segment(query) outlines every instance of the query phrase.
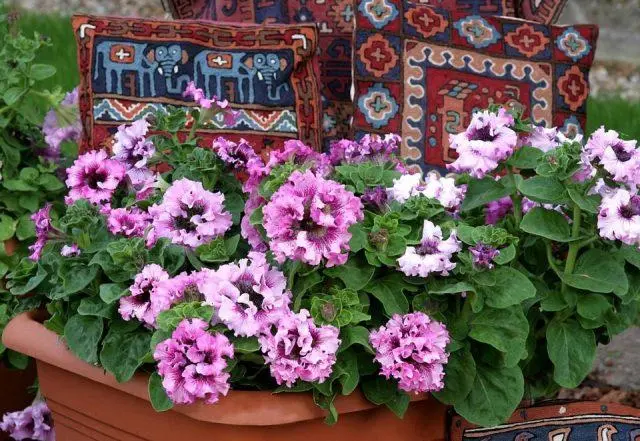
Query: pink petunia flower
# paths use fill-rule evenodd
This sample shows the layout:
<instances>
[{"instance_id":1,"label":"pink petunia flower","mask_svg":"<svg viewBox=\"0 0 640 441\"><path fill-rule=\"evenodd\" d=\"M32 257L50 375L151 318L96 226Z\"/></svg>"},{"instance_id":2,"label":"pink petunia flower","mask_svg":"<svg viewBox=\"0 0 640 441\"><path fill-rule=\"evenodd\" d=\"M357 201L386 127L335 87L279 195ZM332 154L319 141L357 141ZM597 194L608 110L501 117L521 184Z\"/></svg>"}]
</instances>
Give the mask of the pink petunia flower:
<instances>
[{"instance_id":1,"label":"pink petunia flower","mask_svg":"<svg viewBox=\"0 0 640 441\"><path fill-rule=\"evenodd\" d=\"M258 192L252 192L249 196L245 204L244 214L241 220L241 234L244 239L245 238L255 252L266 252L268 249L267 245L264 241L262 236L256 227L251 224L251 217L256 209L260 208L265 201L259 194Z\"/></svg>"},{"instance_id":2,"label":"pink petunia flower","mask_svg":"<svg viewBox=\"0 0 640 441\"><path fill-rule=\"evenodd\" d=\"M299 140L289 140L284 143L283 149L279 150L271 150L269 159L266 165L266 173L274 168L275 166L289 162L299 165L305 165L307 169L325 178L331 171L332 167L328 156L324 154L317 152Z\"/></svg>"},{"instance_id":3,"label":"pink petunia flower","mask_svg":"<svg viewBox=\"0 0 640 441\"><path fill-rule=\"evenodd\" d=\"M281 317L289 312L289 307L291 300L291 294L286 288L286 278L282 272L268 265L265 255L261 253L250 253L250 260L246 259L241 260L236 264L228 264L220 266L210 277L207 285L203 287L206 303L212 305L215 311L214 321L223 323L238 336L250 337L256 336L269 326L278 322Z\"/></svg>"},{"instance_id":4,"label":"pink petunia flower","mask_svg":"<svg viewBox=\"0 0 640 441\"><path fill-rule=\"evenodd\" d=\"M175 277L163 280L157 285L151 300L151 307L153 312L156 316L162 312L168 310L174 305L181 302L205 302L204 288L211 283L213 271L208 269L200 270L202 271L189 273L183 272Z\"/></svg>"},{"instance_id":5,"label":"pink petunia flower","mask_svg":"<svg viewBox=\"0 0 640 441\"><path fill-rule=\"evenodd\" d=\"M500 255L500 251L494 247L487 245L483 243L479 243L473 247L469 248L472 258L473 263L476 268L482 268L491 269L494 267L493 260Z\"/></svg>"},{"instance_id":6,"label":"pink petunia flower","mask_svg":"<svg viewBox=\"0 0 640 441\"><path fill-rule=\"evenodd\" d=\"M110 210L107 219L107 226L110 232L115 235L121 235L127 237L143 237L146 230L150 225L150 218L149 214L135 207L131 208L132 209L122 208L114 209Z\"/></svg>"},{"instance_id":7,"label":"pink petunia flower","mask_svg":"<svg viewBox=\"0 0 640 441\"><path fill-rule=\"evenodd\" d=\"M606 239L613 240L619 240L626 244L640 246L640 196L636 194L632 194L628 190L620 188L609 192L604 193L598 217L598 227L600 236Z\"/></svg>"},{"instance_id":8,"label":"pink petunia flower","mask_svg":"<svg viewBox=\"0 0 640 441\"><path fill-rule=\"evenodd\" d=\"M78 157L72 166L67 169L67 177L66 184L69 189L69 193L66 199L67 203L71 204L77 200L84 199L96 204L101 204L110 200L114 192L124 178L126 173L125 168L121 163L113 159L109 159L107 154L104 150L88 152Z\"/></svg>"},{"instance_id":9,"label":"pink petunia flower","mask_svg":"<svg viewBox=\"0 0 640 441\"><path fill-rule=\"evenodd\" d=\"M513 117L505 110L501 108L497 114L487 111L475 113L469 126L464 132L456 135L450 135L450 145L460 155L453 163L448 165L447 168L458 173L468 173L473 177L480 179L497 168L500 161L504 160L513 154L514 150L518 143L518 137L515 131L511 128L514 123Z\"/></svg>"},{"instance_id":10,"label":"pink petunia flower","mask_svg":"<svg viewBox=\"0 0 640 441\"><path fill-rule=\"evenodd\" d=\"M13 440L54 441L56 438L51 413L47 405L44 401L37 401L23 410L4 414L0 426L0 430L7 433Z\"/></svg>"},{"instance_id":11,"label":"pink petunia flower","mask_svg":"<svg viewBox=\"0 0 640 441\"><path fill-rule=\"evenodd\" d=\"M44 152L44 157L49 160L56 161L60 158L60 149L62 144L67 141L79 142L82 134L82 126L77 108L78 104L79 91L76 87L73 91L68 93L57 109L51 109L46 115L43 123L42 130L47 147Z\"/></svg>"},{"instance_id":12,"label":"pink petunia flower","mask_svg":"<svg viewBox=\"0 0 640 441\"><path fill-rule=\"evenodd\" d=\"M457 238L455 230L451 232L450 236L447 240L443 240L443 236L440 227L425 219L421 244L417 247L407 247L405 254L398 259L399 270L409 276L419 276L424 278L428 277L431 273L438 273L445 276L457 265L451 261L454 254L461 250L461 243Z\"/></svg>"},{"instance_id":13,"label":"pink petunia flower","mask_svg":"<svg viewBox=\"0 0 640 441\"><path fill-rule=\"evenodd\" d=\"M298 260L316 266L325 258L327 266L343 265L347 260L351 233L347 230L355 223L363 219L363 207L361 201L341 184L325 179L310 171L303 172L295 171L288 180L273 196L263 209L265 230L269 240L269 247L281 264L287 259Z\"/></svg>"},{"instance_id":14,"label":"pink petunia flower","mask_svg":"<svg viewBox=\"0 0 640 441\"><path fill-rule=\"evenodd\" d=\"M237 143L228 140L222 137L220 137L213 141L213 149L223 162L227 164L232 168L241 171L245 171L249 168L249 164L261 166L264 166L262 159L256 154L253 148L246 140L242 139Z\"/></svg>"},{"instance_id":15,"label":"pink petunia flower","mask_svg":"<svg viewBox=\"0 0 640 441\"><path fill-rule=\"evenodd\" d=\"M60 254L64 257L80 256L81 252L81 251L76 243L71 245L64 245L61 250Z\"/></svg>"},{"instance_id":16,"label":"pink petunia flower","mask_svg":"<svg viewBox=\"0 0 640 441\"><path fill-rule=\"evenodd\" d=\"M421 174L406 174L395 180L393 187L387 189L389 197L403 204L412 197L421 196L437 200L446 208L453 211L457 210L461 205L465 195L466 187L455 185L455 179L440 177L435 171L427 174L423 181Z\"/></svg>"},{"instance_id":17,"label":"pink petunia flower","mask_svg":"<svg viewBox=\"0 0 640 441\"><path fill-rule=\"evenodd\" d=\"M193 248L211 241L224 234L232 225L231 215L224 207L224 195L219 192L213 193L204 189L203 184L184 178L173 182L165 193L162 203L151 206L148 211L151 216L155 236L169 238L175 244L179 244Z\"/></svg>"},{"instance_id":18,"label":"pink petunia flower","mask_svg":"<svg viewBox=\"0 0 640 441\"><path fill-rule=\"evenodd\" d=\"M297 380L322 383L330 377L336 360L336 353L340 344L338 327L330 326L316 326L313 322L308 311L303 309L298 314L290 312L281 318L277 325L272 327L271 331L261 336L259 340L265 361L269 365L271 374L279 385L285 384L290 388Z\"/></svg>"},{"instance_id":19,"label":"pink petunia flower","mask_svg":"<svg viewBox=\"0 0 640 441\"><path fill-rule=\"evenodd\" d=\"M157 315L157 310L155 312L152 304L160 283L169 279L169 275L163 268L156 264L149 264L144 267L141 272L135 277L133 285L130 288L130 295L120 298L119 313L126 322L135 318L149 326L154 328Z\"/></svg>"},{"instance_id":20,"label":"pink petunia flower","mask_svg":"<svg viewBox=\"0 0 640 441\"><path fill-rule=\"evenodd\" d=\"M388 134L383 137L376 134L365 135L359 142L345 139L332 142L329 150L329 161L334 165L357 163L365 161L372 161L382 163L390 161L398 162L394 155L398 153L401 139L397 134Z\"/></svg>"},{"instance_id":21,"label":"pink petunia flower","mask_svg":"<svg viewBox=\"0 0 640 441\"><path fill-rule=\"evenodd\" d=\"M448 361L449 355L446 351L446 347L450 341L449 333L443 324L433 320L423 312L416 312L403 315L396 314L386 324L370 334L370 341L376 352L375 360L381 365L381 374L388 379L392 378L398 380L400 389L407 392L419 393L440 391L444 388L444 368Z\"/></svg>"},{"instance_id":22,"label":"pink petunia flower","mask_svg":"<svg viewBox=\"0 0 640 441\"><path fill-rule=\"evenodd\" d=\"M158 363L157 370L162 379L163 387L171 401L177 404L192 404L200 398L208 404L214 404L218 402L221 395L226 396L230 388L229 380L230 374L225 371L228 365L227 358L234 358L234 348L226 336L219 333L211 333L207 331L209 324L199 319L185 319L178 326L170 338L158 344L154 352L154 358Z\"/></svg>"}]
</instances>

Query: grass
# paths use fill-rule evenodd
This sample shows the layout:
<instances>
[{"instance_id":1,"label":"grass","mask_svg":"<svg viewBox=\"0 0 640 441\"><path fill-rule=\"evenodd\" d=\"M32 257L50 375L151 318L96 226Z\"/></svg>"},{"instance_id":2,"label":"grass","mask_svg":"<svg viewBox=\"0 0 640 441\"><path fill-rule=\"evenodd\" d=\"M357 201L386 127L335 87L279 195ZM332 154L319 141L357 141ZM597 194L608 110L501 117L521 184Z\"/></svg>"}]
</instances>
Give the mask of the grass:
<instances>
[{"instance_id":1,"label":"grass","mask_svg":"<svg viewBox=\"0 0 640 441\"><path fill-rule=\"evenodd\" d=\"M54 65L57 69L56 75L43 84L47 89L59 85L65 90L70 90L78 84L79 80L76 59L76 47L69 17L58 15L23 12L20 17L20 27L24 33L31 34L35 31L45 35L51 39L53 45L42 50L40 62ZM640 139L640 102L628 102L620 98L591 98L588 105L588 125L586 133L590 134L602 125L624 134L627 139Z\"/></svg>"}]
</instances>

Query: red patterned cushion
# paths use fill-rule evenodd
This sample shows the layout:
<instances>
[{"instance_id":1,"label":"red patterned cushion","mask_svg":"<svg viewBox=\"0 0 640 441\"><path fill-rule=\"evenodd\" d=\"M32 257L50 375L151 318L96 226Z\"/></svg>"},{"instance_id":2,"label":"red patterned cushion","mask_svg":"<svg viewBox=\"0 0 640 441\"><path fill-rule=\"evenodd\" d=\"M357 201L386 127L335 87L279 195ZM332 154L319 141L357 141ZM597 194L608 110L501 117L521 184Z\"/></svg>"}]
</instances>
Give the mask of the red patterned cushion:
<instances>
[{"instance_id":1,"label":"red patterned cushion","mask_svg":"<svg viewBox=\"0 0 640 441\"><path fill-rule=\"evenodd\" d=\"M214 137L223 135L232 139L245 138L259 148L277 148L289 139L301 139L313 147L321 148L321 116L316 54L318 33L313 25L238 25L191 21L184 22L105 17L77 16L72 19L78 45L78 57L81 76L80 108L84 129L83 149L110 147L111 136L119 125L165 109L169 105L189 107L195 104L181 95L187 83L193 81L210 96L215 95L229 100L239 116L231 126L220 119L212 119L199 135L208 145Z\"/></svg>"},{"instance_id":2,"label":"red patterned cushion","mask_svg":"<svg viewBox=\"0 0 640 441\"><path fill-rule=\"evenodd\" d=\"M522 0L519 9L519 16L525 19L537 21L542 23L551 24L555 23L559 17L568 0Z\"/></svg>"},{"instance_id":3,"label":"red patterned cushion","mask_svg":"<svg viewBox=\"0 0 640 441\"><path fill-rule=\"evenodd\" d=\"M556 27L509 18L471 16L398 0L359 0L356 17L354 70L355 92L354 130L356 136L370 132L396 132L402 135L402 154L412 162L423 167L442 167L455 158L449 147L449 135L459 132L467 125L474 110L484 108L493 103L521 103L530 111L528 115L538 124L562 127L565 132L581 132L586 120L586 100L589 92L588 73L593 60L598 31L597 26Z\"/></svg>"},{"instance_id":4,"label":"red patterned cushion","mask_svg":"<svg viewBox=\"0 0 640 441\"><path fill-rule=\"evenodd\" d=\"M266 2L257 2L242 0L170 0L171 12L175 18L200 18L231 22L268 22L289 23L310 22L319 24L320 36L319 40L322 93L324 100L324 115L323 124L326 143L333 139L346 137L349 133L349 123L353 109L350 97L353 19L354 15L352 0L277 0ZM486 15L515 15L514 0L424 0L421 2L471 14Z\"/></svg>"}]
</instances>

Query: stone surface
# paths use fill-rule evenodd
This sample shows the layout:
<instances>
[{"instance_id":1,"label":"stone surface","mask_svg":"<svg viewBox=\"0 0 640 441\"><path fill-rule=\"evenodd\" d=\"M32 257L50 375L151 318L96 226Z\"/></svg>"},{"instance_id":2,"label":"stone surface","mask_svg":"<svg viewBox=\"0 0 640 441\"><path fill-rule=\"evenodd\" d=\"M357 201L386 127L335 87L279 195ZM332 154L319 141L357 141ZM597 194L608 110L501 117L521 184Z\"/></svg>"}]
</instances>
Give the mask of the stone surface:
<instances>
[{"instance_id":1,"label":"stone surface","mask_svg":"<svg viewBox=\"0 0 640 441\"><path fill-rule=\"evenodd\" d=\"M594 369L593 376L602 383L628 390L640 390L640 351L638 348L640 341L640 328L633 328L617 336L609 345L600 347Z\"/></svg>"}]
</instances>

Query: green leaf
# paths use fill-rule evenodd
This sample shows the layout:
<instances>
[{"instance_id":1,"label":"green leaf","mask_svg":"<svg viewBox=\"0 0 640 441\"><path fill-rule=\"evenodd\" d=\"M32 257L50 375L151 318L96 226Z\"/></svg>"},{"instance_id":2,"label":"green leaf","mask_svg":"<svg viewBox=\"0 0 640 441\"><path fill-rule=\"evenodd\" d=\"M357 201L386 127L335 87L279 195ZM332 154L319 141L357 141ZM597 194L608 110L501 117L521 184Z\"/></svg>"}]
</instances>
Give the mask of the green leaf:
<instances>
[{"instance_id":1,"label":"green leaf","mask_svg":"<svg viewBox=\"0 0 640 441\"><path fill-rule=\"evenodd\" d=\"M549 210L537 207L527 213L523 218L520 225L520 229L530 234L547 238L559 242L567 242L571 241L571 236L570 227L567 221L562 214L553 210Z\"/></svg>"},{"instance_id":2,"label":"green leaf","mask_svg":"<svg viewBox=\"0 0 640 441\"><path fill-rule=\"evenodd\" d=\"M352 235L351 239L349 243L350 249L352 253L356 253L364 248L368 241L367 237L367 233L362 223L357 223L352 225L349 229L349 231Z\"/></svg>"},{"instance_id":3,"label":"green leaf","mask_svg":"<svg viewBox=\"0 0 640 441\"><path fill-rule=\"evenodd\" d=\"M365 350L371 354L375 354L375 352L372 348L369 341L369 330L362 326L351 326L340 329L340 337L342 342L340 347L339 352L343 352L355 344L362 346Z\"/></svg>"},{"instance_id":4,"label":"green leaf","mask_svg":"<svg viewBox=\"0 0 640 441\"><path fill-rule=\"evenodd\" d=\"M103 333L104 328L103 319L99 317L89 316L77 315L71 316L64 328L64 337L69 348L77 357L89 363L96 363L98 360L98 346Z\"/></svg>"},{"instance_id":5,"label":"green leaf","mask_svg":"<svg viewBox=\"0 0 640 441\"><path fill-rule=\"evenodd\" d=\"M578 297L577 310L578 314L582 317L594 321L601 320L604 316L612 307L608 300L604 295L598 294L582 294Z\"/></svg>"},{"instance_id":6,"label":"green leaf","mask_svg":"<svg viewBox=\"0 0 640 441\"><path fill-rule=\"evenodd\" d=\"M534 176L521 182L518 187L519 191L528 198L535 201L545 203L558 203L562 201L566 198L564 185L555 178L551 177Z\"/></svg>"},{"instance_id":7,"label":"green leaf","mask_svg":"<svg viewBox=\"0 0 640 441\"><path fill-rule=\"evenodd\" d=\"M7 352L7 358L11 366L19 370L23 370L27 368L29 364L29 358L27 355L8 349Z\"/></svg>"},{"instance_id":8,"label":"green leaf","mask_svg":"<svg viewBox=\"0 0 640 441\"><path fill-rule=\"evenodd\" d=\"M100 291L99 295L103 302L110 304L115 302L125 295L127 292L127 290L122 288L119 284L113 283L106 283L100 285Z\"/></svg>"},{"instance_id":9,"label":"green leaf","mask_svg":"<svg viewBox=\"0 0 640 441\"><path fill-rule=\"evenodd\" d=\"M36 288L42 283L47 276L47 272L42 267L38 266L38 269L36 275L28 279L27 283L23 285L15 284L11 280L12 284L10 290L12 295L19 296L31 293Z\"/></svg>"},{"instance_id":10,"label":"green leaf","mask_svg":"<svg viewBox=\"0 0 640 441\"><path fill-rule=\"evenodd\" d=\"M501 198L507 196L511 193L510 189L506 188L499 182L490 177L479 180L471 180L468 186L465 198L461 208L464 211L468 211L478 207L480 207L490 202Z\"/></svg>"},{"instance_id":11,"label":"green leaf","mask_svg":"<svg viewBox=\"0 0 640 441\"><path fill-rule=\"evenodd\" d=\"M532 282L523 274L519 271L510 267L499 267L492 272L496 278L496 284L489 288L484 288L485 299L485 303L490 306L499 309L521 304L525 300L535 297L536 293L536 289Z\"/></svg>"},{"instance_id":12,"label":"green leaf","mask_svg":"<svg viewBox=\"0 0 640 441\"><path fill-rule=\"evenodd\" d=\"M359 376L357 357L353 351L347 351L342 353L337 362L334 369L334 373L337 377L342 387L341 394L347 396L354 392L358 385L360 380L360 374Z\"/></svg>"},{"instance_id":13,"label":"green leaf","mask_svg":"<svg viewBox=\"0 0 640 441\"><path fill-rule=\"evenodd\" d=\"M350 258L345 264L326 269L324 272L328 276L342 280L346 287L358 291L364 288L369 282L373 276L375 271L375 268L367 264L360 258Z\"/></svg>"},{"instance_id":14,"label":"green leaf","mask_svg":"<svg viewBox=\"0 0 640 441\"><path fill-rule=\"evenodd\" d=\"M514 154L508 159L507 163L513 167L520 169L535 169L544 154L540 149L533 147L527 146L523 146L515 150Z\"/></svg>"},{"instance_id":15,"label":"green leaf","mask_svg":"<svg viewBox=\"0 0 640 441\"><path fill-rule=\"evenodd\" d=\"M450 355L449 360L445 368L445 388L441 391L433 394L437 399L445 404L450 405L461 402L465 399L470 392L476 376L476 364L469 349L465 348L455 352Z\"/></svg>"},{"instance_id":16,"label":"green leaf","mask_svg":"<svg viewBox=\"0 0 640 441\"><path fill-rule=\"evenodd\" d=\"M21 180L17 179L8 179L3 181L3 185L6 189L10 191L21 192L34 192L38 191L38 188L31 185Z\"/></svg>"},{"instance_id":17,"label":"green leaf","mask_svg":"<svg viewBox=\"0 0 640 441\"><path fill-rule=\"evenodd\" d=\"M203 305L200 301L193 302L181 303L166 311L160 313L157 318L157 328L166 331L172 331L176 329L180 322L186 319L197 318L201 319L206 322L210 322L213 316L213 307L209 305Z\"/></svg>"},{"instance_id":18,"label":"green leaf","mask_svg":"<svg viewBox=\"0 0 640 441\"><path fill-rule=\"evenodd\" d=\"M471 284L467 282L457 282L455 283L449 283L443 284L433 283L428 285L428 290L430 294L456 294L464 292L475 291L475 287Z\"/></svg>"},{"instance_id":19,"label":"green leaf","mask_svg":"<svg viewBox=\"0 0 640 441\"><path fill-rule=\"evenodd\" d=\"M63 295L68 296L84 290L89 284L95 280L98 272L98 267L94 266L87 266L84 265L80 266L76 266L63 280L62 286L63 288Z\"/></svg>"},{"instance_id":20,"label":"green leaf","mask_svg":"<svg viewBox=\"0 0 640 441\"><path fill-rule=\"evenodd\" d=\"M382 305L387 315L391 316L394 314L406 314L409 310L409 303L403 291L417 291L416 287L405 282L402 276L398 273L394 273L385 277L373 281L363 289L374 296Z\"/></svg>"},{"instance_id":21,"label":"green leaf","mask_svg":"<svg viewBox=\"0 0 640 441\"><path fill-rule=\"evenodd\" d=\"M505 248L499 249L499 255L492 260L499 265L505 265L511 262L516 256L516 248L514 244L511 244Z\"/></svg>"},{"instance_id":22,"label":"green leaf","mask_svg":"<svg viewBox=\"0 0 640 441\"><path fill-rule=\"evenodd\" d=\"M366 398L371 402L377 405L382 405L394 400L398 391L398 386L396 382L388 380L379 375L362 381L361 386L363 392Z\"/></svg>"},{"instance_id":23,"label":"green leaf","mask_svg":"<svg viewBox=\"0 0 640 441\"><path fill-rule=\"evenodd\" d=\"M583 290L600 293L620 293L620 296L624 296L628 290L628 280L623 266L612 258L611 254L598 249L592 249L587 251L579 257L574 270L572 274L564 274L563 281L570 286Z\"/></svg>"},{"instance_id":24,"label":"green leaf","mask_svg":"<svg viewBox=\"0 0 640 441\"><path fill-rule=\"evenodd\" d=\"M16 230L16 226L17 222L11 217L7 215L3 214L0 217L0 241L6 241L14 236Z\"/></svg>"},{"instance_id":25,"label":"green leaf","mask_svg":"<svg viewBox=\"0 0 640 441\"><path fill-rule=\"evenodd\" d=\"M596 341L593 331L584 329L577 321L571 320L564 322L553 320L549 325L546 332L547 348L548 354L554 366L553 378L558 385L568 388L574 388L580 385L592 369L596 354Z\"/></svg>"},{"instance_id":26,"label":"green leaf","mask_svg":"<svg viewBox=\"0 0 640 441\"><path fill-rule=\"evenodd\" d=\"M490 345L505 355L505 364L508 366L514 366L519 362L526 350L526 342L529 332L529 323L524 314L521 306L517 305L506 309L502 309L484 308L481 314L476 315L471 322L471 329L468 335L475 340Z\"/></svg>"},{"instance_id":27,"label":"green leaf","mask_svg":"<svg viewBox=\"0 0 640 441\"><path fill-rule=\"evenodd\" d=\"M100 353L100 361L103 367L109 372L114 375L117 381L121 383L130 380L138 368L144 361L149 351L151 335L148 331L140 331L126 332L112 327L104 340L102 349Z\"/></svg>"},{"instance_id":28,"label":"green leaf","mask_svg":"<svg viewBox=\"0 0 640 441\"><path fill-rule=\"evenodd\" d=\"M582 210L592 214L598 214L601 201L601 197L594 195L585 195L576 189L568 188L568 193L573 202L577 204Z\"/></svg>"},{"instance_id":29,"label":"green leaf","mask_svg":"<svg viewBox=\"0 0 640 441\"><path fill-rule=\"evenodd\" d=\"M393 399L385 403L386 407L392 411L398 418L402 419L409 407L410 403L410 398L408 394L400 391L398 392Z\"/></svg>"},{"instance_id":30,"label":"green leaf","mask_svg":"<svg viewBox=\"0 0 640 441\"><path fill-rule=\"evenodd\" d=\"M27 91L27 90L20 87L11 87L4 92L3 97L4 102L7 106L11 106L17 102Z\"/></svg>"},{"instance_id":31,"label":"green leaf","mask_svg":"<svg viewBox=\"0 0 640 441\"><path fill-rule=\"evenodd\" d=\"M625 245L620 248L620 254L624 257L625 261L639 269L640 269L640 251L637 247Z\"/></svg>"},{"instance_id":32,"label":"green leaf","mask_svg":"<svg viewBox=\"0 0 640 441\"><path fill-rule=\"evenodd\" d=\"M162 384L162 379L157 372L153 372L149 379L148 386L148 390L151 404L155 411L160 412L168 411L173 407L173 403L169 398Z\"/></svg>"},{"instance_id":33,"label":"green leaf","mask_svg":"<svg viewBox=\"0 0 640 441\"><path fill-rule=\"evenodd\" d=\"M92 316L101 317L109 319L115 314L117 306L115 303L109 304L105 303L101 298L96 296L97 297L87 297L82 299L78 307L78 314L85 316Z\"/></svg>"},{"instance_id":34,"label":"green leaf","mask_svg":"<svg viewBox=\"0 0 640 441\"><path fill-rule=\"evenodd\" d=\"M257 338L252 337L250 338L239 337L235 337L230 340L233 344L235 352L240 354L251 353L256 352L260 350L260 345Z\"/></svg>"},{"instance_id":35,"label":"green leaf","mask_svg":"<svg viewBox=\"0 0 640 441\"><path fill-rule=\"evenodd\" d=\"M30 218L31 214L25 214L19 218L16 228L16 236L18 240L23 241L35 237L35 226L33 222Z\"/></svg>"},{"instance_id":36,"label":"green leaf","mask_svg":"<svg viewBox=\"0 0 640 441\"><path fill-rule=\"evenodd\" d=\"M36 64L31 65L30 73L30 77L36 81L40 81L51 77L56 74L56 69L54 66L45 64Z\"/></svg>"},{"instance_id":37,"label":"green leaf","mask_svg":"<svg viewBox=\"0 0 640 441\"><path fill-rule=\"evenodd\" d=\"M486 427L496 426L505 422L517 408L521 401L524 394L524 379L520 367L502 368L493 366L479 365L477 371L471 391L465 399L455 405L455 410L467 420L475 424Z\"/></svg>"}]
</instances>

